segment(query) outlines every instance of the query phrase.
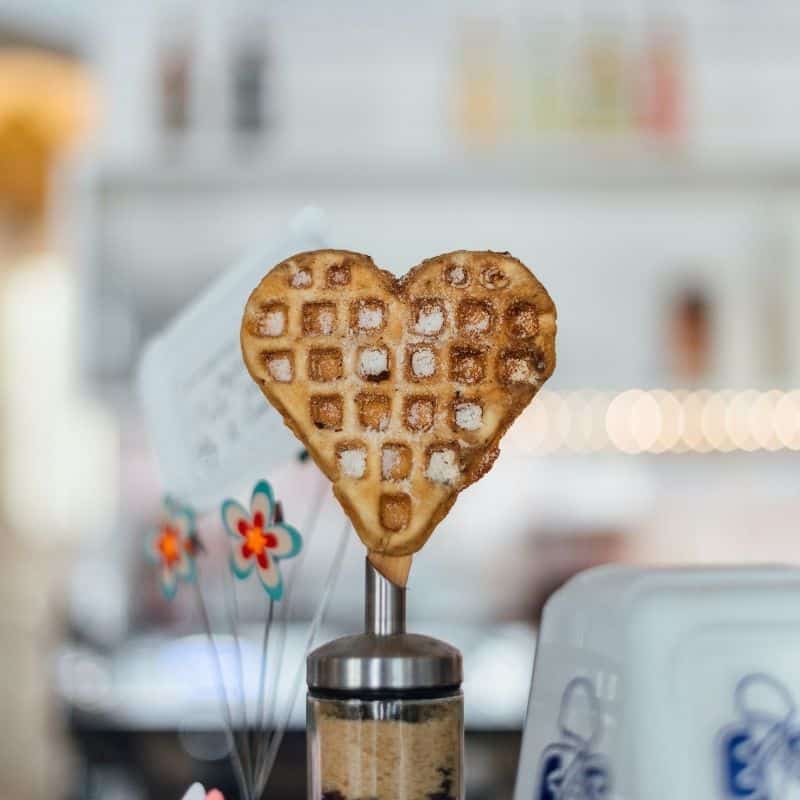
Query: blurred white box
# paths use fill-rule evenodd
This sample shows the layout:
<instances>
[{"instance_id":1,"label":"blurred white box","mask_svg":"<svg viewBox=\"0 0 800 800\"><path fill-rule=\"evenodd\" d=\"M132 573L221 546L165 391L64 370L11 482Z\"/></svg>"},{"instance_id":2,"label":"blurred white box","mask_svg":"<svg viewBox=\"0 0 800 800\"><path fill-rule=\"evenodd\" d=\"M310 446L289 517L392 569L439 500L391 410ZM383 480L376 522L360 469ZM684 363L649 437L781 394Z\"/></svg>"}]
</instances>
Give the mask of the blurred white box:
<instances>
[{"instance_id":1,"label":"blurred white box","mask_svg":"<svg viewBox=\"0 0 800 800\"><path fill-rule=\"evenodd\" d=\"M320 248L324 243L324 214L308 207L296 215L283 234L235 264L174 319L166 329L147 343L140 360L139 389L145 420L158 459L164 491L201 512L212 509L222 501L227 493L255 482L270 470L300 452L302 447L284 425L281 416L268 405L244 366L239 338L243 309L250 294L271 267L296 253Z\"/></svg>"},{"instance_id":2,"label":"blurred white box","mask_svg":"<svg viewBox=\"0 0 800 800\"><path fill-rule=\"evenodd\" d=\"M784 567L681 569L643 569L613 566L590 570L571 581L547 603L541 630L514 800L675 800L679 798L774 800L800 799L800 723L796 711L800 690L800 570Z\"/></svg>"}]
</instances>

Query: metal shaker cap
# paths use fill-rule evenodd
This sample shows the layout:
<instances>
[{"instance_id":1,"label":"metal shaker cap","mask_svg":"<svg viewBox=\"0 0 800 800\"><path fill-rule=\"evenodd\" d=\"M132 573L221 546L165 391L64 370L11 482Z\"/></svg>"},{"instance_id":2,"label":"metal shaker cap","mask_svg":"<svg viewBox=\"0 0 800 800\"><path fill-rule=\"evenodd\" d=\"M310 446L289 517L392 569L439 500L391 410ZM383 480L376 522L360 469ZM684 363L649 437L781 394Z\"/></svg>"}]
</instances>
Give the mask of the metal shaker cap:
<instances>
[{"instance_id":1,"label":"metal shaker cap","mask_svg":"<svg viewBox=\"0 0 800 800\"><path fill-rule=\"evenodd\" d=\"M307 681L310 689L358 693L366 691L404 691L457 688L462 682L462 661L460 652L455 648L439 640L425 636L410 634L397 634L385 636L370 634L362 634L340 638L322 646L309 655L307 663Z\"/></svg>"},{"instance_id":2,"label":"metal shaker cap","mask_svg":"<svg viewBox=\"0 0 800 800\"><path fill-rule=\"evenodd\" d=\"M351 693L370 692L399 692L455 689L460 686L463 677L461 653L451 645L431 637L406 633L405 628L405 588L396 586L379 573L367 559L366 576L366 633L336 639L318 648L307 657L307 683L311 690Z\"/></svg>"}]
</instances>

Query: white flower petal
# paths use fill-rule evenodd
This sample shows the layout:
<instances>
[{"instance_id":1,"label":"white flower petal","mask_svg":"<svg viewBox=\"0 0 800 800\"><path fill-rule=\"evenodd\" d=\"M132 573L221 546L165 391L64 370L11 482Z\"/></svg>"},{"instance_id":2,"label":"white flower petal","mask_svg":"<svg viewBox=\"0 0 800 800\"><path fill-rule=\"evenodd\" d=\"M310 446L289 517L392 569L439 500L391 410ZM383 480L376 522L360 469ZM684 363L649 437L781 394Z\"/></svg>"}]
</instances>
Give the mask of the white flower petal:
<instances>
[{"instance_id":1,"label":"white flower petal","mask_svg":"<svg viewBox=\"0 0 800 800\"><path fill-rule=\"evenodd\" d=\"M270 556L285 557L296 554L297 551L295 539L288 530L281 526L275 526L269 528L266 532L274 535L277 540L277 547L268 549Z\"/></svg>"},{"instance_id":2,"label":"white flower petal","mask_svg":"<svg viewBox=\"0 0 800 800\"><path fill-rule=\"evenodd\" d=\"M249 527L250 523L250 517L248 513L241 504L233 500L228 500L223 504L222 511L223 520L228 533L238 541L243 541L243 537L238 530L239 523L242 519Z\"/></svg>"},{"instance_id":3,"label":"white flower petal","mask_svg":"<svg viewBox=\"0 0 800 800\"><path fill-rule=\"evenodd\" d=\"M194 783L183 797L182 800L205 800L206 794L204 787L199 783Z\"/></svg>"},{"instance_id":4,"label":"white flower petal","mask_svg":"<svg viewBox=\"0 0 800 800\"><path fill-rule=\"evenodd\" d=\"M253 568L255 562L255 558L252 554L249 558L244 557L242 551L245 540L241 539L232 543L232 551L231 556L235 573L238 577L243 578L250 574Z\"/></svg>"},{"instance_id":5,"label":"white flower petal","mask_svg":"<svg viewBox=\"0 0 800 800\"><path fill-rule=\"evenodd\" d=\"M145 554L150 561L154 563L160 563L162 559L161 553L158 545L160 540L161 534L160 528L147 535L145 543Z\"/></svg>"},{"instance_id":6,"label":"white flower petal","mask_svg":"<svg viewBox=\"0 0 800 800\"><path fill-rule=\"evenodd\" d=\"M161 583L163 592L165 596L171 599L175 595L177 588L177 577L175 572L165 565L161 570Z\"/></svg>"},{"instance_id":7,"label":"white flower petal","mask_svg":"<svg viewBox=\"0 0 800 800\"><path fill-rule=\"evenodd\" d=\"M169 522L178 532L183 540L188 538L191 533L194 526L194 521L190 513L181 509L173 509L169 515Z\"/></svg>"},{"instance_id":8,"label":"white flower petal","mask_svg":"<svg viewBox=\"0 0 800 800\"><path fill-rule=\"evenodd\" d=\"M191 558L182 548L181 550L179 558L173 568L178 578L185 580L189 580L193 577L194 571L193 563Z\"/></svg>"},{"instance_id":9,"label":"white flower petal","mask_svg":"<svg viewBox=\"0 0 800 800\"><path fill-rule=\"evenodd\" d=\"M279 595L274 593L278 592L281 585L281 576L277 562L274 558L267 557L267 567L264 568L256 561L259 577L262 583L270 592L274 599L278 599Z\"/></svg>"}]
</instances>

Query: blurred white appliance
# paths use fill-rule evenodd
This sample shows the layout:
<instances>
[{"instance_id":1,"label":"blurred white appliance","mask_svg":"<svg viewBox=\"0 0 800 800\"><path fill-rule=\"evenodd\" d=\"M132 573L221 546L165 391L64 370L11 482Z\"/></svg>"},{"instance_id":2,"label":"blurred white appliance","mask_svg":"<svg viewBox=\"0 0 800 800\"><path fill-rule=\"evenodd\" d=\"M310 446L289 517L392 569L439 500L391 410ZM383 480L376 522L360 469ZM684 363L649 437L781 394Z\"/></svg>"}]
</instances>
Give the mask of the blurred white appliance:
<instances>
[{"instance_id":1,"label":"blurred white appliance","mask_svg":"<svg viewBox=\"0 0 800 800\"><path fill-rule=\"evenodd\" d=\"M594 569L579 575L553 596L544 611L514 800L667 800L678 798L785 800L800 798L800 570L784 567L680 569L643 569L617 566Z\"/></svg>"}]
</instances>

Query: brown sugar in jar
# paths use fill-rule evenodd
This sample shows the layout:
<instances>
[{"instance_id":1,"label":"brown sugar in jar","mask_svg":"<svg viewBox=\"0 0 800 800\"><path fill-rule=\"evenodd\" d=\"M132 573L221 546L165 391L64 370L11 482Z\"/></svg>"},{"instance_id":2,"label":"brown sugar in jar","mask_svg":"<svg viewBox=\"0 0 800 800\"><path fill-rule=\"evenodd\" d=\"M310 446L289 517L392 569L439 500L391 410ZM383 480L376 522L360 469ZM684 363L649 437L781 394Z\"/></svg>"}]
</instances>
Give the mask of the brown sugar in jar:
<instances>
[{"instance_id":1,"label":"brown sugar in jar","mask_svg":"<svg viewBox=\"0 0 800 800\"><path fill-rule=\"evenodd\" d=\"M310 753L318 773L319 784L312 795L317 800L350 800L403 798L409 800L456 800L461 797L462 773L462 699L460 693L448 698L417 700L400 700L346 701L309 698L309 718L314 722L308 733L313 743Z\"/></svg>"}]
</instances>

